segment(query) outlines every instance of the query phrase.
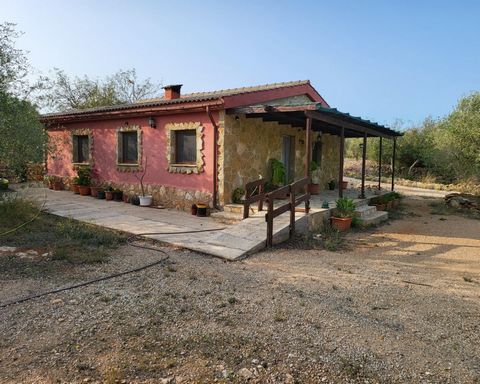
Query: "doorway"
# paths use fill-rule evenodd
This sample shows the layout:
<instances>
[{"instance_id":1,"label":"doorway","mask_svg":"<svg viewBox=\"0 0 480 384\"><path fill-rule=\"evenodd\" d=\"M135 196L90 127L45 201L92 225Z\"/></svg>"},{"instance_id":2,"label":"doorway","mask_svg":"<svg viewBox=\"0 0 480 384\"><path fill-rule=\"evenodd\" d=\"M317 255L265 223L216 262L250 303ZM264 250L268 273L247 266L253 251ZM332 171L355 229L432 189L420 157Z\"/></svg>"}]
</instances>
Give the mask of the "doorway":
<instances>
[{"instance_id":1,"label":"doorway","mask_svg":"<svg viewBox=\"0 0 480 384\"><path fill-rule=\"evenodd\" d=\"M285 135L283 136L282 155L282 161L285 167L285 183L287 184L293 182L295 177L295 136Z\"/></svg>"}]
</instances>

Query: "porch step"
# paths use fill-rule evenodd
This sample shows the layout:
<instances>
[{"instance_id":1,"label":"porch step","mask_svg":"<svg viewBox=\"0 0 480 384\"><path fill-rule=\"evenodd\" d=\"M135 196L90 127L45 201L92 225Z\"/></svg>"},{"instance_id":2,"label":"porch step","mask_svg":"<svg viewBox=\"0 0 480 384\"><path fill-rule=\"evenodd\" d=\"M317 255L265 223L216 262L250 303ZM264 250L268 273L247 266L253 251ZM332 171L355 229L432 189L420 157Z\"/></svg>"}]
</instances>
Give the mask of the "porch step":
<instances>
[{"instance_id":1,"label":"porch step","mask_svg":"<svg viewBox=\"0 0 480 384\"><path fill-rule=\"evenodd\" d=\"M225 211L220 211L216 212L212 212L210 215L211 218L218 222L226 224L234 224L240 222L243 218L243 211L240 213Z\"/></svg>"},{"instance_id":2,"label":"porch step","mask_svg":"<svg viewBox=\"0 0 480 384\"><path fill-rule=\"evenodd\" d=\"M375 206L361 205L355 209L355 211L358 217L363 218L363 217L367 217L372 214L376 213L377 211Z\"/></svg>"},{"instance_id":3,"label":"porch step","mask_svg":"<svg viewBox=\"0 0 480 384\"><path fill-rule=\"evenodd\" d=\"M225 212L236 213L241 214L243 217L243 208L244 210L243 204L226 204L223 208ZM251 205L250 208L250 214L254 214L254 213L258 212L258 206L256 202L255 204ZM265 203L264 206L265 208Z\"/></svg>"},{"instance_id":4,"label":"porch step","mask_svg":"<svg viewBox=\"0 0 480 384\"><path fill-rule=\"evenodd\" d=\"M387 220L388 220L388 212L384 211L376 211L375 207L374 206L375 210L374 212L367 215L359 218L360 224L360 225L365 227L369 226L376 225Z\"/></svg>"}]
</instances>

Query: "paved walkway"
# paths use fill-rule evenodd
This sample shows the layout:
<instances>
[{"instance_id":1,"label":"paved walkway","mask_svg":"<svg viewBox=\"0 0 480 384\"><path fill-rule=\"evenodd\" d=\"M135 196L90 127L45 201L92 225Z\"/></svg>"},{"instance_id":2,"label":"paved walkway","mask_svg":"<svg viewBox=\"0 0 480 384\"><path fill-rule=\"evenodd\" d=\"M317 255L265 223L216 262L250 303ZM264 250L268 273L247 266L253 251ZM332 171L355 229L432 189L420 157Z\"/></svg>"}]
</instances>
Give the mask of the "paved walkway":
<instances>
[{"instance_id":1,"label":"paved walkway","mask_svg":"<svg viewBox=\"0 0 480 384\"><path fill-rule=\"evenodd\" d=\"M92 197L76 195L68 191L54 191L44 188L27 188L18 190L23 195L41 202L46 198L46 208L49 213L134 234L140 234L158 232L166 232L171 234L163 235L143 235L147 237L181 247L231 260L240 259L265 247L266 233L265 212L254 215L250 218L234 225L223 226L209 217L203 218L196 217L185 212L167 209L158 209L135 206L121 202L99 200ZM288 212L275 220L274 234L276 242L284 241L288 234L289 216ZM306 215L298 212L297 217L299 231L306 228ZM208 232L184 234L172 234L176 232L205 230L206 229L222 229L214 232Z\"/></svg>"}]
</instances>

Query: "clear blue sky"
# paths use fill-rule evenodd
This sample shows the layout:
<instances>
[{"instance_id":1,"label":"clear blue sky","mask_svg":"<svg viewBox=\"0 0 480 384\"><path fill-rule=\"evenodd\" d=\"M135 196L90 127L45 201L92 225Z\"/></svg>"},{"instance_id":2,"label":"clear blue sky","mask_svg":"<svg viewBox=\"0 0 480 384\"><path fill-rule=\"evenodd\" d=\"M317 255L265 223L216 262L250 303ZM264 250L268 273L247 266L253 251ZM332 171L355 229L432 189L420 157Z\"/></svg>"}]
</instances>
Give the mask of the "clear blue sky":
<instances>
[{"instance_id":1,"label":"clear blue sky","mask_svg":"<svg viewBox=\"0 0 480 384\"><path fill-rule=\"evenodd\" d=\"M260 1L201 1L41 0L0 0L0 21L14 21L25 34L19 42L20 47L29 50L31 64L44 73L55 66L73 75L105 76L120 69L135 68L140 76L167 83L184 83L183 92L208 90L291 80L308 79L331 105L347 112L388 124L399 118L414 124L429 115L435 117L448 114L462 95L480 89L480 1L366 1Z\"/></svg>"}]
</instances>

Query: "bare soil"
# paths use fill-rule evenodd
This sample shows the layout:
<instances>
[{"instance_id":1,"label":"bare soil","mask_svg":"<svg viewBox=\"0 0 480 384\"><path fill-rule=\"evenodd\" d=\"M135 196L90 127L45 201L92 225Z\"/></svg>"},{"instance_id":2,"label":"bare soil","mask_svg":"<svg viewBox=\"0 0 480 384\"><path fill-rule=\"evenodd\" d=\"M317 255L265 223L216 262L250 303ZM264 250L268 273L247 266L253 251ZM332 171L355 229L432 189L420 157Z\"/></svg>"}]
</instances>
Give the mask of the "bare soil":
<instances>
[{"instance_id":1,"label":"bare soil","mask_svg":"<svg viewBox=\"0 0 480 384\"><path fill-rule=\"evenodd\" d=\"M354 382L365 383L473 383L480 382L480 221L463 216L431 214L430 199L407 198L402 215L385 226L363 232L353 232L347 236L348 251L330 252L320 249L296 249L289 244L259 253L243 261L230 263L185 250L166 248L171 258L163 264L138 273L0 309L0 383L104 382L109 383L184 383L225 382L282 383ZM0 303L25 295L139 266L163 257L157 252L122 246L110 252L109 263L47 267L48 260L9 258L12 267L0 271Z\"/></svg>"}]
</instances>

